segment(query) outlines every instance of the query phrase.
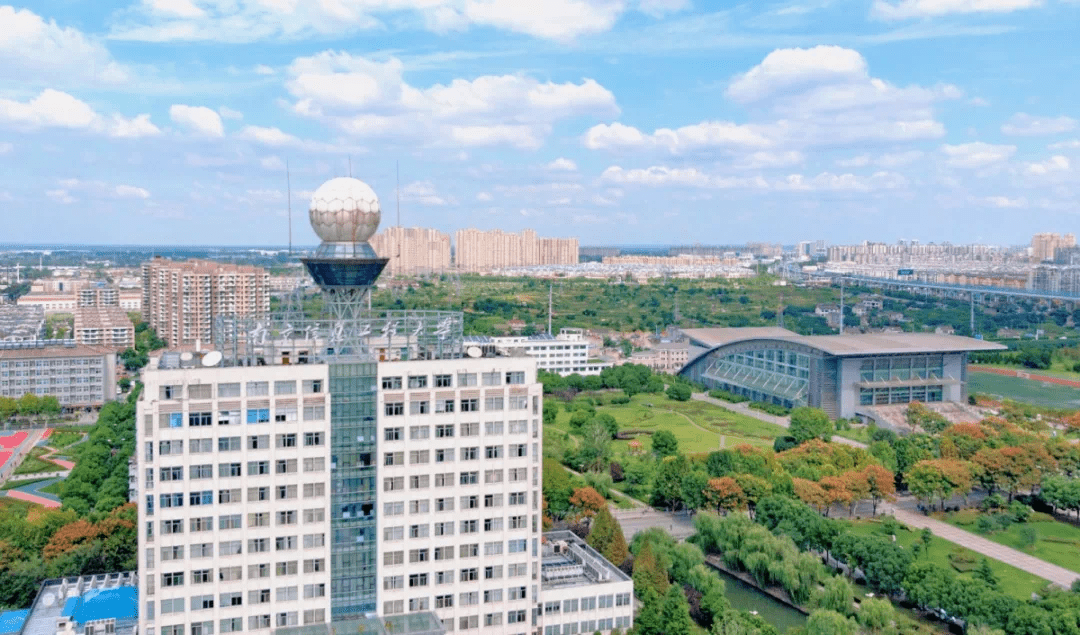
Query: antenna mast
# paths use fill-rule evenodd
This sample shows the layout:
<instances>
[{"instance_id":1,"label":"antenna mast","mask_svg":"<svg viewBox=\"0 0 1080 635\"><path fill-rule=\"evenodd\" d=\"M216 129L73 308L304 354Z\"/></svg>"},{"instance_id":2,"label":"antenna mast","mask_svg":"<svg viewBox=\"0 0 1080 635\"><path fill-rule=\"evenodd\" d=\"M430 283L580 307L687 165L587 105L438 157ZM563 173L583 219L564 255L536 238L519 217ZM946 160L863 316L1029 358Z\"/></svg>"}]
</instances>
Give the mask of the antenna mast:
<instances>
[{"instance_id":1,"label":"antenna mast","mask_svg":"<svg viewBox=\"0 0 1080 635\"><path fill-rule=\"evenodd\" d=\"M288 225L288 237L289 255L291 259L293 254L292 237L292 226L291 203L291 181L288 160L286 160L287 192Z\"/></svg>"},{"instance_id":2,"label":"antenna mast","mask_svg":"<svg viewBox=\"0 0 1080 635\"><path fill-rule=\"evenodd\" d=\"M549 283L549 303L548 326L548 336L552 335L552 324L553 302L553 283Z\"/></svg>"}]
</instances>

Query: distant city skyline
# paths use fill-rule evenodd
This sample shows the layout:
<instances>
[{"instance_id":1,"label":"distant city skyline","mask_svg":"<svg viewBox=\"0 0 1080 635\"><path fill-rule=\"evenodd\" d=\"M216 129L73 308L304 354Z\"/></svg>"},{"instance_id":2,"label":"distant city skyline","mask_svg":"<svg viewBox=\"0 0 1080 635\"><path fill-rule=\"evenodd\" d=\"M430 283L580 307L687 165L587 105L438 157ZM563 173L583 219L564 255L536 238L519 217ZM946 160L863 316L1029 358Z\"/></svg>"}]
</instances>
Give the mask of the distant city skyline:
<instances>
[{"instance_id":1,"label":"distant city skyline","mask_svg":"<svg viewBox=\"0 0 1080 635\"><path fill-rule=\"evenodd\" d=\"M476 0L311 3L207 0L169 0L85 3L35 1L0 8L0 204L5 240L24 243L266 245L288 243L286 162L290 168L295 245L314 245L305 215L311 191L330 176L351 174L369 183L381 198L385 227L396 223L398 169L402 224L449 233L471 228L579 239L582 245L793 243L821 238L835 245L916 237L922 241L1019 245L1038 232L1076 233L1080 194L1080 73L1074 63L1080 4L1063 0L867 0L859 2L783 0L726 7L688 0Z\"/></svg>"}]
</instances>

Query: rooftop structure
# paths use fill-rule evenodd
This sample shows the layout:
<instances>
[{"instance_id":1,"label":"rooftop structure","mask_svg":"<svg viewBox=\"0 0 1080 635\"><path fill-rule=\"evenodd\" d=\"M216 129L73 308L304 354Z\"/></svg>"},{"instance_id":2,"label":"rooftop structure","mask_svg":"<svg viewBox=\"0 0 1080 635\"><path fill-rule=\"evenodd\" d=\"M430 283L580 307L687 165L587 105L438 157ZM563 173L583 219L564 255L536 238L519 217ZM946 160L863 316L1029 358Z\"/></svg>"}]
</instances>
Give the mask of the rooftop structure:
<instances>
[{"instance_id":1,"label":"rooftop structure","mask_svg":"<svg viewBox=\"0 0 1080 635\"><path fill-rule=\"evenodd\" d=\"M605 631L617 628L626 631L633 625L633 580L571 531L545 532L541 555L541 575L542 625L544 634Z\"/></svg>"},{"instance_id":2,"label":"rooftop structure","mask_svg":"<svg viewBox=\"0 0 1080 635\"><path fill-rule=\"evenodd\" d=\"M135 635L138 617L137 575L133 572L124 572L48 580L43 584L27 616L19 635Z\"/></svg>"},{"instance_id":3,"label":"rooftop structure","mask_svg":"<svg viewBox=\"0 0 1080 635\"><path fill-rule=\"evenodd\" d=\"M691 343L690 361L679 373L712 388L718 388L744 395L752 399L790 407L807 405L822 408L833 417L852 417L857 415L877 420L874 406L913 402L963 402L966 398L967 353L975 351L1005 350L1002 345L960 336L928 333L899 333L805 336L777 327L709 328L683 330Z\"/></svg>"},{"instance_id":4,"label":"rooftop structure","mask_svg":"<svg viewBox=\"0 0 1080 635\"><path fill-rule=\"evenodd\" d=\"M41 306L29 306L7 305L0 305L0 341L16 342L37 340L43 338L45 323L45 312Z\"/></svg>"}]
</instances>

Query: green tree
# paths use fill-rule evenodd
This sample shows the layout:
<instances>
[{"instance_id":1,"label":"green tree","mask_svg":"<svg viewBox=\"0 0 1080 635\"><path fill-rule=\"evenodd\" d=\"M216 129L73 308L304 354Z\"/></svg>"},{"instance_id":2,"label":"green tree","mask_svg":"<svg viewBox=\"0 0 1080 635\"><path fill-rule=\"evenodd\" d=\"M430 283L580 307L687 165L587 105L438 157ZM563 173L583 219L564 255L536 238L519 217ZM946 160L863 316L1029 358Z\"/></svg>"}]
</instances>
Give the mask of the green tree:
<instances>
[{"instance_id":1,"label":"green tree","mask_svg":"<svg viewBox=\"0 0 1080 635\"><path fill-rule=\"evenodd\" d=\"M663 599L661 595L652 587L643 588L639 591L636 581L634 587L642 601L641 609L636 617L634 629L635 635L663 635L665 631L662 614Z\"/></svg>"},{"instance_id":2,"label":"green tree","mask_svg":"<svg viewBox=\"0 0 1080 635\"><path fill-rule=\"evenodd\" d=\"M573 490L568 471L553 458L547 457L543 459L543 495L548 504L549 513L556 518L563 518L570 509L570 499L573 494Z\"/></svg>"},{"instance_id":3,"label":"green tree","mask_svg":"<svg viewBox=\"0 0 1080 635\"><path fill-rule=\"evenodd\" d=\"M999 582L987 558L982 558L979 566L974 572L975 577L983 581L990 587L996 589Z\"/></svg>"},{"instance_id":4,"label":"green tree","mask_svg":"<svg viewBox=\"0 0 1080 635\"><path fill-rule=\"evenodd\" d=\"M832 577L826 581L817 595L815 605L821 609L836 612L846 616L851 615L853 611L854 596L851 585L844 577L838 575Z\"/></svg>"},{"instance_id":5,"label":"green tree","mask_svg":"<svg viewBox=\"0 0 1080 635\"><path fill-rule=\"evenodd\" d=\"M691 635L691 618L689 612L689 606L682 587L677 585L672 585L665 594L661 610L661 616L664 628L664 635Z\"/></svg>"},{"instance_id":6,"label":"green tree","mask_svg":"<svg viewBox=\"0 0 1080 635\"><path fill-rule=\"evenodd\" d=\"M544 425L550 425L556 423L559 406L556 401L549 399L545 399L543 405L543 421Z\"/></svg>"},{"instance_id":7,"label":"green tree","mask_svg":"<svg viewBox=\"0 0 1080 635\"><path fill-rule=\"evenodd\" d=\"M671 400L684 402L690 400L692 395L692 390L690 386L679 382L676 382L667 387L666 394Z\"/></svg>"},{"instance_id":8,"label":"green tree","mask_svg":"<svg viewBox=\"0 0 1080 635\"><path fill-rule=\"evenodd\" d=\"M807 407L799 407L792 410L790 420L790 434L800 444L812 439L817 438L827 442L831 440L833 428L826 413L822 409Z\"/></svg>"},{"instance_id":9,"label":"green tree","mask_svg":"<svg viewBox=\"0 0 1080 635\"><path fill-rule=\"evenodd\" d=\"M651 542L646 542L635 556L632 575L634 583L634 588L640 598L647 601L646 593L651 590L658 596L666 592L669 585L667 573L661 569L654 554Z\"/></svg>"},{"instance_id":10,"label":"green tree","mask_svg":"<svg viewBox=\"0 0 1080 635\"><path fill-rule=\"evenodd\" d=\"M617 519L613 516L608 508L604 507L599 512L594 519L586 542L600 553L610 562L618 566L625 562L630 555L623 531Z\"/></svg>"},{"instance_id":11,"label":"green tree","mask_svg":"<svg viewBox=\"0 0 1080 635\"><path fill-rule=\"evenodd\" d=\"M804 631L805 635L857 635L857 627L855 622L837 612L826 610L817 610L812 612L808 620Z\"/></svg>"},{"instance_id":12,"label":"green tree","mask_svg":"<svg viewBox=\"0 0 1080 635\"><path fill-rule=\"evenodd\" d=\"M652 435L652 450L655 455L660 458L671 456L678 454L678 442L673 433L667 430L660 430Z\"/></svg>"}]
</instances>

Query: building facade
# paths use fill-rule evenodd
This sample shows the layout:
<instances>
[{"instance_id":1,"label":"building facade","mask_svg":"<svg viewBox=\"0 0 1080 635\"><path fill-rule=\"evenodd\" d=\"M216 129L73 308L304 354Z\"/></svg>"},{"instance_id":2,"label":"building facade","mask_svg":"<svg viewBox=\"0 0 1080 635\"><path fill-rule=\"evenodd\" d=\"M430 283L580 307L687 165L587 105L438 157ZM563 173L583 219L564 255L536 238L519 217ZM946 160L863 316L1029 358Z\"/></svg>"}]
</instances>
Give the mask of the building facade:
<instances>
[{"instance_id":1,"label":"building facade","mask_svg":"<svg viewBox=\"0 0 1080 635\"><path fill-rule=\"evenodd\" d=\"M633 626L633 580L569 530L544 533L541 571L543 604L541 622L544 635L580 634L587 635L597 632L608 632L617 628L623 633Z\"/></svg>"},{"instance_id":2,"label":"building facade","mask_svg":"<svg viewBox=\"0 0 1080 635\"><path fill-rule=\"evenodd\" d=\"M1005 350L1004 346L971 338L949 335L902 333L892 334L804 336L777 327L688 329L683 331L695 348L681 374L710 388L717 388L743 395L751 399L789 407L810 406L823 409L832 417L874 416L873 406L918 402L946 402L963 403L966 399L967 352Z\"/></svg>"},{"instance_id":3,"label":"building facade","mask_svg":"<svg viewBox=\"0 0 1080 635\"><path fill-rule=\"evenodd\" d=\"M92 346L101 346L121 350L134 347L135 343L135 333L134 326L126 311L118 306L90 306L79 306L75 311L73 323L74 338L77 343Z\"/></svg>"},{"instance_id":4,"label":"building facade","mask_svg":"<svg viewBox=\"0 0 1080 635\"><path fill-rule=\"evenodd\" d=\"M393 276L409 276L444 272L449 270L451 265L451 241L449 235L434 229L420 228L388 227L372 237L370 244L378 255L390 259L383 273Z\"/></svg>"},{"instance_id":5,"label":"building facade","mask_svg":"<svg viewBox=\"0 0 1080 635\"><path fill-rule=\"evenodd\" d=\"M213 321L216 316L227 315L243 316L264 315L269 312L270 292L270 277L266 271L258 267L224 264L210 261L194 260L176 262L160 258L156 258L142 266L143 286L142 314L144 320L156 330L157 334L172 346L211 341Z\"/></svg>"},{"instance_id":6,"label":"building facade","mask_svg":"<svg viewBox=\"0 0 1080 635\"><path fill-rule=\"evenodd\" d=\"M1041 263L1045 261L1055 261L1058 251L1072 248L1076 246L1076 239L1074 234L1039 233L1032 236L1031 244L1031 261L1034 263Z\"/></svg>"},{"instance_id":7,"label":"building facade","mask_svg":"<svg viewBox=\"0 0 1080 635\"><path fill-rule=\"evenodd\" d=\"M18 398L29 392L38 396L55 396L63 407L98 407L116 398L116 352L110 347L77 345L72 341L51 340L0 345L0 396Z\"/></svg>"},{"instance_id":8,"label":"building facade","mask_svg":"<svg viewBox=\"0 0 1080 635\"><path fill-rule=\"evenodd\" d=\"M464 272L488 272L499 268L544 265L568 265L577 264L579 259L579 243L577 238L539 238L534 230L525 230L519 234L505 233L499 230L485 231L474 229L466 229L455 232L455 263L458 270Z\"/></svg>"},{"instance_id":9,"label":"building facade","mask_svg":"<svg viewBox=\"0 0 1080 635\"><path fill-rule=\"evenodd\" d=\"M528 336L510 336L482 337L476 341L481 344L488 343L493 344L496 349L508 353L514 350L521 350L527 355L536 359L537 369L562 375L576 374L585 375L598 375L606 368L611 367L612 363L592 359L592 345L585 337L583 329L573 328L563 328L558 335L541 334Z\"/></svg>"}]
</instances>

